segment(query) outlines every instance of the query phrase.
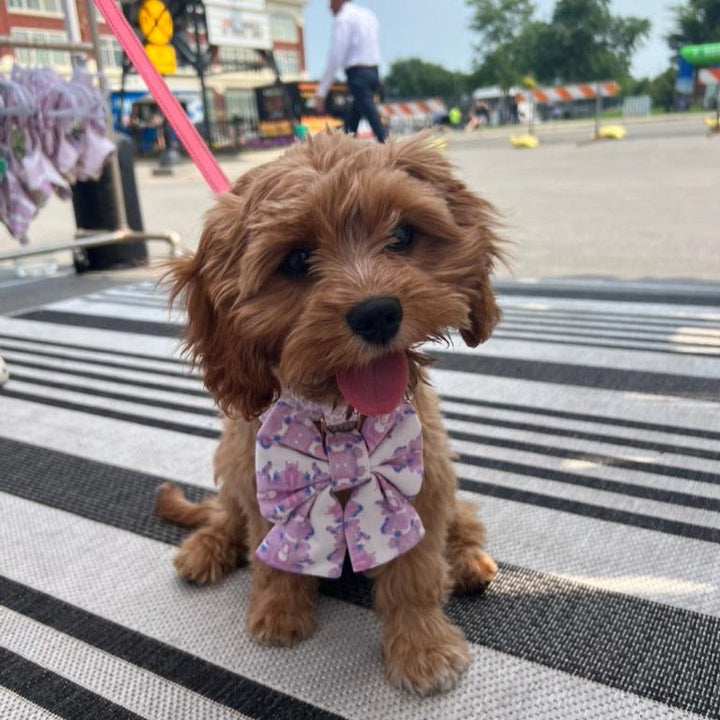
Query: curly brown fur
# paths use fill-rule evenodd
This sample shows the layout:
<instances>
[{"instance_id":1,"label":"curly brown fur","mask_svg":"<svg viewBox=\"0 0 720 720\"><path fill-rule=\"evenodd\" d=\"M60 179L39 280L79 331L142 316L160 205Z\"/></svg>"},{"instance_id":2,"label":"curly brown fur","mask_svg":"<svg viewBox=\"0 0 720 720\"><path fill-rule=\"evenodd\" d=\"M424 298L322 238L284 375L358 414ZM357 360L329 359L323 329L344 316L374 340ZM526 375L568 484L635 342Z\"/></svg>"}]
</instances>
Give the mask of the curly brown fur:
<instances>
[{"instance_id":1,"label":"curly brown fur","mask_svg":"<svg viewBox=\"0 0 720 720\"><path fill-rule=\"evenodd\" d=\"M500 255L494 210L453 175L451 166L424 136L403 143L365 144L339 134L325 134L291 148L279 159L246 173L209 213L196 256L174 261L172 298L184 297L188 314L186 345L193 359L203 370L205 383L226 416L225 429L215 457L215 473L221 484L217 503L195 508L175 490L162 489L158 509L164 517L202 525L182 545L176 563L181 576L210 583L232 568L239 553L246 553L253 570L253 585L247 615L247 628L258 642L287 645L307 637L315 627L316 578L274 570L255 559L254 551L272 525L259 514L255 493L254 442L259 416L283 390L327 403L342 402L335 374L362 365L387 352L406 352L412 368L408 392L423 427L425 475L415 505L426 531L423 541L393 561L367 573L374 578L374 606L383 626L383 650L390 682L423 694L452 687L470 662L463 633L451 625L441 609L452 587L462 591L482 589L495 575L497 566L483 551L483 530L471 506L456 499L457 483L435 393L428 385L423 367L428 361L416 350L423 342L446 337L454 327L471 347L487 339L500 317L488 279ZM392 296L400 301L404 315L398 333L384 346L371 345L352 332L345 318L350 308L372 296ZM297 247L310 253L308 274L291 278L280 269L285 255ZM406 252L388 252L393 230L401 223L415 228L415 239Z\"/></svg>"}]
</instances>

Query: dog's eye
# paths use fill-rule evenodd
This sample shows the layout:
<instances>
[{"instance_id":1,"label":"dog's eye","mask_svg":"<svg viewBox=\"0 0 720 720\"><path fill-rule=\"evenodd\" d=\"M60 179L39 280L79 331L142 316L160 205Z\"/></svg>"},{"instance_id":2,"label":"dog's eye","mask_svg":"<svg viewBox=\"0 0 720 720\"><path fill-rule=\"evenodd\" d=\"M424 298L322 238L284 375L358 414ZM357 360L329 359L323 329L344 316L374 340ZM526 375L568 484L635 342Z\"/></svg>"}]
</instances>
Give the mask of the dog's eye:
<instances>
[{"instance_id":1,"label":"dog's eye","mask_svg":"<svg viewBox=\"0 0 720 720\"><path fill-rule=\"evenodd\" d=\"M297 248L287 253L280 267L281 272L292 277L298 277L306 275L309 270L308 260L310 256L310 251L304 248Z\"/></svg>"},{"instance_id":2,"label":"dog's eye","mask_svg":"<svg viewBox=\"0 0 720 720\"><path fill-rule=\"evenodd\" d=\"M413 227L405 224L406 225L399 225L393 230L392 235L394 242L387 244L386 249L393 252L401 252L407 249L412 243L414 239L415 231Z\"/></svg>"}]
</instances>

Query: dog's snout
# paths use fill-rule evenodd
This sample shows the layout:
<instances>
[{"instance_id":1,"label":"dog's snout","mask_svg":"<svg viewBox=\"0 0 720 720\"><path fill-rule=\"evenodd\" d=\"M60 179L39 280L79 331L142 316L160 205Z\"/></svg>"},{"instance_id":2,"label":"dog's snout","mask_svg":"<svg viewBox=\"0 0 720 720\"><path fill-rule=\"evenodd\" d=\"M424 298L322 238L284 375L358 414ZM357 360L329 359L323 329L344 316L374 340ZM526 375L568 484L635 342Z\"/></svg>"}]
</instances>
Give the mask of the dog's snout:
<instances>
[{"instance_id":1,"label":"dog's snout","mask_svg":"<svg viewBox=\"0 0 720 720\"><path fill-rule=\"evenodd\" d=\"M372 297L356 305L347 313L346 318L349 325L353 332L372 344L382 345L387 343L397 334L403 315L402 307L399 301L393 297Z\"/></svg>"}]
</instances>

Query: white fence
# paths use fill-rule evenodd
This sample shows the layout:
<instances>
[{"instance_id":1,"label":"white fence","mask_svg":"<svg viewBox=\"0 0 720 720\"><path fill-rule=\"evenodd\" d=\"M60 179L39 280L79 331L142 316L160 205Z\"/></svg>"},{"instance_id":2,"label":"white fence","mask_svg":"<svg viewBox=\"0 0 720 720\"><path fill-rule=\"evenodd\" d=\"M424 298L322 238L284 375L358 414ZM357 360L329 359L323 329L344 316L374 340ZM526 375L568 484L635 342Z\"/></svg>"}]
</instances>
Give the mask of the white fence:
<instances>
[{"instance_id":1,"label":"white fence","mask_svg":"<svg viewBox=\"0 0 720 720\"><path fill-rule=\"evenodd\" d=\"M643 95L639 96L629 96L624 99L622 111L624 117L641 117L650 115L651 109L651 98L647 95Z\"/></svg>"}]
</instances>

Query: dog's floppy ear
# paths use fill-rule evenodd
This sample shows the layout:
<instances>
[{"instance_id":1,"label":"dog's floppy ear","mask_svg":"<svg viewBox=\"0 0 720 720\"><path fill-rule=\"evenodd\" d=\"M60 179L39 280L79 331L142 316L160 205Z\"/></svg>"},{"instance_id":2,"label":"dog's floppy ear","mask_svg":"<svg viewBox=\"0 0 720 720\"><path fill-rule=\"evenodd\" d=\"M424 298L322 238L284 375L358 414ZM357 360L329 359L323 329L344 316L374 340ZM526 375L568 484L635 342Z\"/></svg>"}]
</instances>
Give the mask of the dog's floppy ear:
<instances>
[{"instance_id":1,"label":"dog's floppy ear","mask_svg":"<svg viewBox=\"0 0 720 720\"><path fill-rule=\"evenodd\" d=\"M243 328L233 326L233 304L237 299L237 269L242 258L245 241L242 231L242 219L246 211L240 194L241 186L236 185L232 192L220 196L215 206L208 214L197 252L193 256L172 260L167 274L171 284L171 304L179 297L183 299L187 315L187 323L184 335L184 345L194 364L201 368L205 385L222 410L228 415L239 415L249 420L261 413L272 401L277 388L277 382L272 373L268 362L256 344L243 337Z\"/></svg>"},{"instance_id":2,"label":"dog's floppy ear","mask_svg":"<svg viewBox=\"0 0 720 720\"><path fill-rule=\"evenodd\" d=\"M428 133L422 133L417 138L396 145L395 165L417 179L430 183L442 194L457 225L465 236L466 262L457 278L457 287L466 294L469 310L466 322L459 330L466 344L474 347L488 339L501 317L501 312L496 303L490 280L495 262L501 258L500 241L494 230L498 223L495 210L490 204L470 191L465 184L454 175L452 166L434 144Z\"/></svg>"},{"instance_id":3,"label":"dog's floppy ear","mask_svg":"<svg viewBox=\"0 0 720 720\"><path fill-rule=\"evenodd\" d=\"M461 337L469 347L474 347L488 339L501 318L502 314L496 303L487 275L485 280L475 287L471 296L470 310L468 316L468 325L460 328Z\"/></svg>"},{"instance_id":4,"label":"dog's floppy ear","mask_svg":"<svg viewBox=\"0 0 720 720\"><path fill-rule=\"evenodd\" d=\"M456 222L464 230L472 248L470 267L472 268L471 275L464 281L469 303L469 311L466 325L460 328L461 335L467 346L474 347L488 339L501 318L501 311L496 302L490 279L497 260L502 259L500 240L495 231L497 224L497 217L494 208L486 201L474 194L460 181L453 176L447 196L448 202Z\"/></svg>"}]
</instances>

